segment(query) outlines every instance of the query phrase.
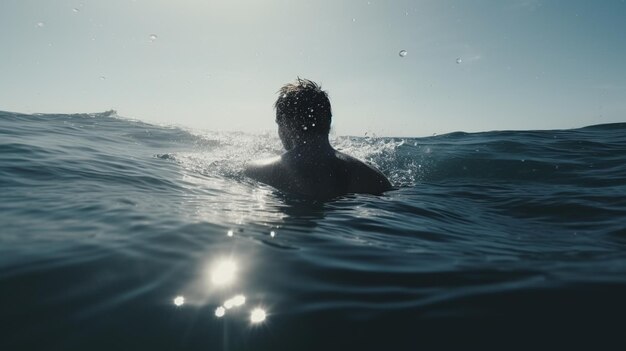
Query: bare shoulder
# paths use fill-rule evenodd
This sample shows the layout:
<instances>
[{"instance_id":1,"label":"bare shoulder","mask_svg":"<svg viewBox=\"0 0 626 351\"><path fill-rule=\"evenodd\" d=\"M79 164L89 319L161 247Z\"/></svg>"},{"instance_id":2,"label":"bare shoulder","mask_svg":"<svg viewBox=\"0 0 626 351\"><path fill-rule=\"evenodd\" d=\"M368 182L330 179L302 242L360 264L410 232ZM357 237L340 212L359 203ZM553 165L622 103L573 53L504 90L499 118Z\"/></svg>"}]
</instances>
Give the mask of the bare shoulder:
<instances>
[{"instance_id":1,"label":"bare shoulder","mask_svg":"<svg viewBox=\"0 0 626 351\"><path fill-rule=\"evenodd\" d=\"M315 196L329 197L347 193L358 193L379 194L392 189L390 182L379 170L353 157L337 151L333 157L326 157L310 159L301 159L293 153L288 152L278 157L252 162L246 165L244 173L250 178L284 191Z\"/></svg>"},{"instance_id":2,"label":"bare shoulder","mask_svg":"<svg viewBox=\"0 0 626 351\"><path fill-rule=\"evenodd\" d=\"M374 167L352 156L336 151L336 157L346 164L351 174L352 181L350 185L351 192L380 194L381 193L392 189L391 183L384 174Z\"/></svg>"},{"instance_id":3,"label":"bare shoulder","mask_svg":"<svg viewBox=\"0 0 626 351\"><path fill-rule=\"evenodd\" d=\"M267 182L275 178L275 175L278 171L278 169L281 165L281 157L277 155L277 157L261 160L254 161L246 164L244 171L245 175L253 179L263 182Z\"/></svg>"}]
</instances>

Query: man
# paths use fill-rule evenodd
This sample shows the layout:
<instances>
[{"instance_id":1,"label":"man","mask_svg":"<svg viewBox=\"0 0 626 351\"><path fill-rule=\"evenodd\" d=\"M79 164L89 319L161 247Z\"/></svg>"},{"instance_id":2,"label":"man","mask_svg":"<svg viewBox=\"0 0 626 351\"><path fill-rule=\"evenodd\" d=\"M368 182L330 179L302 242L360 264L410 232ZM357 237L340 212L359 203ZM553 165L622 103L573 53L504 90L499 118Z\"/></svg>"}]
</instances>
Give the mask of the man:
<instances>
[{"instance_id":1,"label":"man","mask_svg":"<svg viewBox=\"0 0 626 351\"><path fill-rule=\"evenodd\" d=\"M286 152L277 158L254 162L246 167L245 175L283 191L316 198L330 198L349 193L357 193L380 194L392 188L387 178L375 168L336 150L330 145L328 137L331 123L331 108L327 93L317 84L309 80L298 78L294 84L287 84L280 89L278 98L275 104L278 133Z\"/></svg>"}]
</instances>

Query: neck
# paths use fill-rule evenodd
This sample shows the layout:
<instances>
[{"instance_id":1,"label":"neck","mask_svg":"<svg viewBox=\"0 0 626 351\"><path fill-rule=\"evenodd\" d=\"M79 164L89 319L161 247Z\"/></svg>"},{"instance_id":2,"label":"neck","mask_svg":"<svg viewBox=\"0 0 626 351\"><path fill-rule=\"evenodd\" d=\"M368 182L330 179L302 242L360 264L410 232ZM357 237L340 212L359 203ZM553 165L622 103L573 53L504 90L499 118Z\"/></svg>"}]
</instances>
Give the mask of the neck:
<instances>
[{"instance_id":1,"label":"neck","mask_svg":"<svg viewBox=\"0 0 626 351\"><path fill-rule=\"evenodd\" d=\"M298 140L296 145L292 150L302 154L323 155L328 153L334 151L328 139L328 135L312 135Z\"/></svg>"}]
</instances>

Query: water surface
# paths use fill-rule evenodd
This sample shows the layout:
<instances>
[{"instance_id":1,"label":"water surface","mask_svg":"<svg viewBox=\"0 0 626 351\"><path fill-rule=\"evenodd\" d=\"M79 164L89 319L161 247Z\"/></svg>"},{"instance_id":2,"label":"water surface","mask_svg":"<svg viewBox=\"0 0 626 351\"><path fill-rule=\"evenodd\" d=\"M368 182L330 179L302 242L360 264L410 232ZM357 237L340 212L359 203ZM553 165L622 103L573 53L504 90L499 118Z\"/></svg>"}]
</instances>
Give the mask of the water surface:
<instances>
[{"instance_id":1,"label":"water surface","mask_svg":"<svg viewBox=\"0 0 626 351\"><path fill-rule=\"evenodd\" d=\"M158 126L118 117L113 113L69 115L28 115L0 111L0 350L77 350L146 349L164 350L429 349L451 345L567 345L605 348L624 344L623 329L626 318L626 124L602 125L570 130L455 133L425 138L332 137L334 146L379 167L398 189L381 196L349 195L325 202L315 202L275 191L242 176L242 167L248 160L280 154L280 143L275 136L188 130L169 126ZM224 309L224 316L216 317L216 310L236 295L245 295L245 304ZM266 312L266 320L251 323L251 312L258 307Z\"/></svg>"}]
</instances>

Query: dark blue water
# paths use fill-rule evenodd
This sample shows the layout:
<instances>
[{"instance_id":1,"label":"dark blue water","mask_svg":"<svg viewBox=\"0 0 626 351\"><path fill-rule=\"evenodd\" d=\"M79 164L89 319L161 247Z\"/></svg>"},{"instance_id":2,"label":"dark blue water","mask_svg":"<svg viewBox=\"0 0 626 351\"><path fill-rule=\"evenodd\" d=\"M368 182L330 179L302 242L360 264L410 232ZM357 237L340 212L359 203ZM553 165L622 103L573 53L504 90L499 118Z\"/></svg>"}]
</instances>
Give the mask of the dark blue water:
<instances>
[{"instance_id":1,"label":"dark blue water","mask_svg":"<svg viewBox=\"0 0 626 351\"><path fill-rule=\"evenodd\" d=\"M574 346L604 349L626 345L626 123L569 130L456 133L425 138L367 138L333 137L334 146L378 166L398 188L382 196L351 195L324 202L313 202L280 193L242 177L242 166L249 160L281 153L276 136L196 131L117 118L113 112L89 115L29 115L0 112L0 350L233 350L436 349L451 346L490 345L505 349L524 344L533 348ZM251 322L251 312L260 307L267 318L259 323ZM235 295L245 295L237 307L231 304ZM174 303L175 297L185 297L180 307ZM215 316L221 305L225 316Z\"/></svg>"}]
</instances>

